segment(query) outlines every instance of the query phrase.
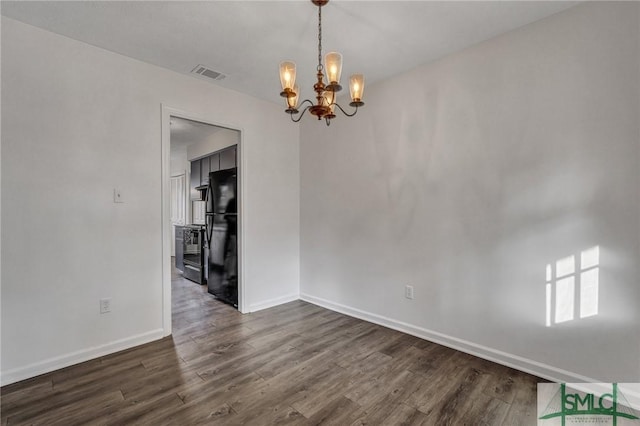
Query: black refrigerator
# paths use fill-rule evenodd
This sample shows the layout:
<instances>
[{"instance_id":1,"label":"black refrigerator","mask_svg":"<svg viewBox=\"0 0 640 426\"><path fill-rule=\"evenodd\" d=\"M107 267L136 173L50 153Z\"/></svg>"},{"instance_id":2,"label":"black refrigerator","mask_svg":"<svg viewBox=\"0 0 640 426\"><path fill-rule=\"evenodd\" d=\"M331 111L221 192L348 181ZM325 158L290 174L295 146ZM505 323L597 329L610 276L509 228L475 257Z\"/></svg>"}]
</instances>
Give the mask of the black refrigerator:
<instances>
[{"instance_id":1,"label":"black refrigerator","mask_svg":"<svg viewBox=\"0 0 640 426\"><path fill-rule=\"evenodd\" d=\"M237 236L238 222L237 195L237 168L228 169L209 173L209 182L206 199L206 227L205 231L207 243L207 281L208 291L219 299L238 308L238 251Z\"/></svg>"}]
</instances>

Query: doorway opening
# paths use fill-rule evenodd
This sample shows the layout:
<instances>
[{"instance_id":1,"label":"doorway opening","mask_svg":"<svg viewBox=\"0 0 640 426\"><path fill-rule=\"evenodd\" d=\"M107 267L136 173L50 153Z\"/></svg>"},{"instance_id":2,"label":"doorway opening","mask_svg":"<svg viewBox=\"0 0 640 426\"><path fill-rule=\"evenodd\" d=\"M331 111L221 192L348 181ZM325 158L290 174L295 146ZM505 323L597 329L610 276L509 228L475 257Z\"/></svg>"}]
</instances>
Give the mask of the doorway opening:
<instances>
[{"instance_id":1,"label":"doorway opening","mask_svg":"<svg viewBox=\"0 0 640 426\"><path fill-rule=\"evenodd\" d=\"M171 291L172 279L179 279L202 290L207 296L236 307L240 312L244 312L244 296L242 276L242 205L242 131L194 115L163 106L162 125L163 178L162 199L163 248L162 252L163 320L164 335L171 334L172 295Z\"/></svg>"}]
</instances>

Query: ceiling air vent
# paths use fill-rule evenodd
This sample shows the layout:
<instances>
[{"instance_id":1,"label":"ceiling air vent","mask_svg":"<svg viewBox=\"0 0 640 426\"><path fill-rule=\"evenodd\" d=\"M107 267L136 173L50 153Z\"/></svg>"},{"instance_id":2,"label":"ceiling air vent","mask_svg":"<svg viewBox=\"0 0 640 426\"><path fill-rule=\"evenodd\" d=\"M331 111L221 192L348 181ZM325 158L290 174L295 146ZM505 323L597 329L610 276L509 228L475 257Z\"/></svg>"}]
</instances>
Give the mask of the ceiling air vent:
<instances>
[{"instance_id":1,"label":"ceiling air vent","mask_svg":"<svg viewBox=\"0 0 640 426\"><path fill-rule=\"evenodd\" d=\"M190 72L209 79L218 81L224 79L226 76L223 74L206 67L206 66L199 64Z\"/></svg>"}]
</instances>

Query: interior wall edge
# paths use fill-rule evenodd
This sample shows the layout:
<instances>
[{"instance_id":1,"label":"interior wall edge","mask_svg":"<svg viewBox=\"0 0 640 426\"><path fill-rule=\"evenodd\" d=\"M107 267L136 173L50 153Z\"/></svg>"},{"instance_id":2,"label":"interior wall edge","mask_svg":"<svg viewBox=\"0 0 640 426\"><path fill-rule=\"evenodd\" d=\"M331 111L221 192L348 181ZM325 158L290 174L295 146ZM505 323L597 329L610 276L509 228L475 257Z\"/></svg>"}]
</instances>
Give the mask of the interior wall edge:
<instances>
[{"instance_id":1,"label":"interior wall edge","mask_svg":"<svg viewBox=\"0 0 640 426\"><path fill-rule=\"evenodd\" d=\"M527 373L555 382L574 383L578 382L597 383L602 381L549 365L472 342L411 324L328 300L301 292L300 299L309 303L340 313L398 331L438 344L490 361Z\"/></svg>"}]
</instances>

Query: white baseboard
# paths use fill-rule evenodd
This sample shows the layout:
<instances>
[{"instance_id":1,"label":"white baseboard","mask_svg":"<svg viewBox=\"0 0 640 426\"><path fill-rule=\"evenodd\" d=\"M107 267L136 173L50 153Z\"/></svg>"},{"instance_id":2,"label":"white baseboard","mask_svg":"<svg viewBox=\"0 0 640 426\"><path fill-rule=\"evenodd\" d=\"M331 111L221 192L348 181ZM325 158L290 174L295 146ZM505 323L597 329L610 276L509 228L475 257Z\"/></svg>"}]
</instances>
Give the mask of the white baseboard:
<instances>
[{"instance_id":1,"label":"white baseboard","mask_svg":"<svg viewBox=\"0 0 640 426\"><path fill-rule=\"evenodd\" d=\"M101 345L74 352L10 370L0 372L0 385L3 386L63 368L133 347L153 341L161 339L164 334L162 329L157 329L152 331Z\"/></svg>"},{"instance_id":2,"label":"white baseboard","mask_svg":"<svg viewBox=\"0 0 640 426\"><path fill-rule=\"evenodd\" d=\"M461 339L379 315L306 294L302 293L300 299L325 308L402 332L497 363L556 382L565 383L588 382L592 383L601 381L519 356L511 354Z\"/></svg>"},{"instance_id":3,"label":"white baseboard","mask_svg":"<svg viewBox=\"0 0 640 426\"><path fill-rule=\"evenodd\" d=\"M296 294L292 294L256 303L249 305L249 309L248 312L254 312L269 308L294 301L300 299L299 294L295 293Z\"/></svg>"}]
</instances>

